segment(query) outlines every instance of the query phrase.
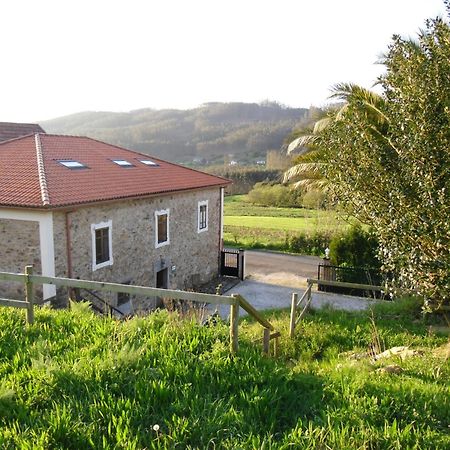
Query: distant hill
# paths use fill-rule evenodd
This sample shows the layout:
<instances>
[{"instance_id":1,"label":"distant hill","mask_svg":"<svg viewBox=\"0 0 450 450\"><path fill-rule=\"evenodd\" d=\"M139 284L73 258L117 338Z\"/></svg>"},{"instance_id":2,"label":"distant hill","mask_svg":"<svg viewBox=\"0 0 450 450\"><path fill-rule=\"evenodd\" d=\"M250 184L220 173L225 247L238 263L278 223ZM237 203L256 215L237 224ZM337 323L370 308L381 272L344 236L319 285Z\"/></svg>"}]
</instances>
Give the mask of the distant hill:
<instances>
[{"instance_id":1,"label":"distant hill","mask_svg":"<svg viewBox=\"0 0 450 450\"><path fill-rule=\"evenodd\" d=\"M190 164L195 163L221 163L234 160L244 165L264 158L267 150L280 148L284 139L308 113L307 109L285 107L274 102L265 102L261 104L251 103L208 103L191 110L165 110L141 109L125 113L103 112L83 112L39 123L47 132L61 134L84 135L163 158L172 161Z\"/></svg>"}]
</instances>

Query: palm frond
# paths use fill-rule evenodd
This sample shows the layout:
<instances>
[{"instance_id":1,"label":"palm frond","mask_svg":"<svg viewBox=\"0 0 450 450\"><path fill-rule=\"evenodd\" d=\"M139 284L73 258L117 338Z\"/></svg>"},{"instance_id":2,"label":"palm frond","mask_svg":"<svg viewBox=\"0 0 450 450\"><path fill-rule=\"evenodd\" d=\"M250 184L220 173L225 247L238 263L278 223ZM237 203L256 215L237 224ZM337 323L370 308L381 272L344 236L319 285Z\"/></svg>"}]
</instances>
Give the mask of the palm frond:
<instances>
[{"instance_id":1,"label":"palm frond","mask_svg":"<svg viewBox=\"0 0 450 450\"><path fill-rule=\"evenodd\" d=\"M317 134L316 135L328 127L332 121L332 118L330 117L325 117L315 123L313 130L313 134Z\"/></svg>"},{"instance_id":2,"label":"palm frond","mask_svg":"<svg viewBox=\"0 0 450 450\"><path fill-rule=\"evenodd\" d=\"M306 147L313 145L315 140L315 136L311 134L307 134L307 135L300 136L290 143L287 149L287 153L288 155L298 151L301 151L298 153L304 153L307 151Z\"/></svg>"},{"instance_id":3,"label":"palm frond","mask_svg":"<svg viewBox=\"0 0 450 450\"><path fill-rule=\"evenodd\" d=\"M305 191L315 190L319 190L326 191L328 187L329 183L326 179L303 179L292 184L293 189L301 189Z\"/></svg>"},{"instance_id":4,"label":"palm frond","mask_svg":"<svg viewBox=\"0 0 450 450\"><path fill-rule=\"evenodd\" d=\"M303 163L297 164L284 172L283 177L283 183L291 182L298 178L307 179L319 179L323 177L323 173L325 165L324 163L313 162L315 163Z\"/></svg>"}]
</instances>

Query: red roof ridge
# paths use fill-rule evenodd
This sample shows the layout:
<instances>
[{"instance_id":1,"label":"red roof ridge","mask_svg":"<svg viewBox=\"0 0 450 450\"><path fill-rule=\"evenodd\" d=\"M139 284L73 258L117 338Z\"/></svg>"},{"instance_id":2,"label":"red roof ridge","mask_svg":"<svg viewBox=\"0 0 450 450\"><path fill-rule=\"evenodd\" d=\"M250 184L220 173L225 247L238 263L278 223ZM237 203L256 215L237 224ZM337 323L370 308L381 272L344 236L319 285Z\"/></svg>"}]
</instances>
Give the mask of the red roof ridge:
<instances>
[{"instance_id":1,"label":"red roof ridge","mask_svg":"<svg viewBox=\"0 0 450 450\"><path fill-rule=\"evenodd\" d=\"M38 172L39 182L41 193L42 202L44 206L48 206L50 204L49 195L46 176L45 171L44 160L42 150L42 144L40 138L41 133L37 133L33 136L35 137L35 142Z\"/></svg>"}]
</instances>

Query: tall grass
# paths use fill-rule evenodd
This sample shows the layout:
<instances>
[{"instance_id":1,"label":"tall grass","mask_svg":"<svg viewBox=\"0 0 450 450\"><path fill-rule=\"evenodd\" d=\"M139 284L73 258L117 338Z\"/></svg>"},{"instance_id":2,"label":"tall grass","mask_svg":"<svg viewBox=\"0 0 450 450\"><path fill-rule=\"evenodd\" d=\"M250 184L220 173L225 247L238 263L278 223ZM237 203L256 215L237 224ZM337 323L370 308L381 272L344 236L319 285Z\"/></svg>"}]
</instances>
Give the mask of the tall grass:
<instances>
[{"instance_id":1,"label":"tall grass","mask_svg":"<svg viewBox=\"0 0 450 450\"><path fill-rule=\"evenodd\" d=\"M253 341L261 336L261 327L247 319L241 322L241 350L236 357L228 353L228 326L202 327L195 322L181 321L176 315L161 312L123 322L93 316L83 303L70 311L54 311L43 309L36 311L36 324L26 328L23 311L0 309L0 447L7 449L73 449L216 448L284 448L445 448L449 446L449 389L450 369L447 361L433 353L433 349L445 343L447 338L429 332L427 326L411 308L402 305L375 311L373 316L381 338L387 347L404 344L423 349L423 355L399 363L405 369L401 375L380 374L368 361L353 361L339 356L344 352L365 350L373 337L368 314L348 314L331 311L312 312L303 323L294 340L287 339L288 313L275 311L270 318L283 333L280 356L277 360L263 357Z\"/></svg>"}]
</instances>

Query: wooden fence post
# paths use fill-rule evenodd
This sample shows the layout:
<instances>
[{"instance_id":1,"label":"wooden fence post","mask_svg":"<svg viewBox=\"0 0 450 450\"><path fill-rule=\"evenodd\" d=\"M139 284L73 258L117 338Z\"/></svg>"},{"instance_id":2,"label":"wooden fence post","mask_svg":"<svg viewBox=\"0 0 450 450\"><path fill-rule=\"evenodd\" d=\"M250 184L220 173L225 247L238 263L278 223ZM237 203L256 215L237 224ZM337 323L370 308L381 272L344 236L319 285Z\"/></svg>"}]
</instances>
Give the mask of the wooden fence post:
<instances>
[{"instance_id":1,"label":"wooden fence post","mask_svg":"<svg viewBox=\"0 0 450 450\"><path fill-rule=\"evenodd\" d=\"M239 309L239 305L238 294L231 294L235 301L230 307L230 349L232 353L237 353L238 349L238 329Z\"/></svg>"},{"instance_id":2,"label":"wooden fence post","mask_svg":"<svg viewBox=\"0 0 450 450\"><path fill-rule=\"evenodd\" d=\"M296 293L292 293L291 305L290 324L289 334L290 338L294 338L295 331L296 313L296 309L298 298L298 294Z\"/></svg>"},{"instance_id":3,"label":"wooden fence post","mask_svg":"<svg viewBox=\"0 0 450 450\"><path fill-rule=\"evenodd\" d=\"M269 354L270 335L270 329L266 328L265 328L263 330L263 353L265 354Z\"/></svg>"},{"instance_id":4,"label":"wooden fence post","mask_svg":"<svg viewBox=\"0 0 450 450\"><path fill-rule=\"evenodd\" d=\"M34 297L33 299L34 291L34 287L32 282L29 277L33 274L33 265L29 265L25 267L26 280L25 283L25 294L27 303L27 322L32 325L34 321Z\"/></svg>"},{"instance_id":5,"label":"wooden fence post","mask_svg":"<svg viewBox=\"0 0 450 450\"><path fill-rule=\"evenodd\" d=\"M274 338L274 356L275 358L278 357L279 353L279 337L275 337L277 338Z\"/></svg>"}]
</instances>

